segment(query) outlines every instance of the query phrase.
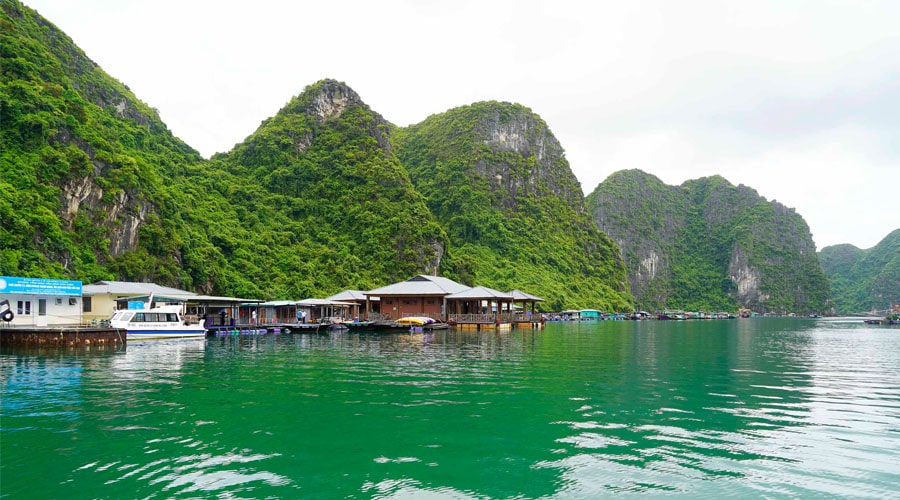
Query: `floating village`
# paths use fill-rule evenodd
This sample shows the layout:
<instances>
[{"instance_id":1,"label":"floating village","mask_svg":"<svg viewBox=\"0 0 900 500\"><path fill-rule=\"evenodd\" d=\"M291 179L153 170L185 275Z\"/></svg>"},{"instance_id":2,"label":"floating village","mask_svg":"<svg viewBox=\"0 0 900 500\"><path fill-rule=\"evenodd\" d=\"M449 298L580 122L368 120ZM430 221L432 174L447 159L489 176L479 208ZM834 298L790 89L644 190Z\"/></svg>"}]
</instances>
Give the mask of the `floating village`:
<instances>
[{"instance_id":1,"label":"floating village","mask_svg":"<svg viewBox=\"0 0 900 500\"><path fill-rule=\"evenodd\" d=\"M444 277L417 275L407 280L367 291L347 290L325 298L267 301L233 297L203 295L150 283L115 281L101 281L83 286L81 281L0 276L0 345L67 346L125 344L127 340L178 338L300 332L323 332L339 329L364 332L427 332L452 328L479 329L541 328L552 321L732 319L757 315L743 309L736 314L725 312L645 312L616 313L591 309L569 310L552 313L543 312L536 306L544 299L520 290L502 292L483 286L469 287ZM900 305L883 318L865 319L866 324L900 325Z\"/></svg>"}]
</instances>

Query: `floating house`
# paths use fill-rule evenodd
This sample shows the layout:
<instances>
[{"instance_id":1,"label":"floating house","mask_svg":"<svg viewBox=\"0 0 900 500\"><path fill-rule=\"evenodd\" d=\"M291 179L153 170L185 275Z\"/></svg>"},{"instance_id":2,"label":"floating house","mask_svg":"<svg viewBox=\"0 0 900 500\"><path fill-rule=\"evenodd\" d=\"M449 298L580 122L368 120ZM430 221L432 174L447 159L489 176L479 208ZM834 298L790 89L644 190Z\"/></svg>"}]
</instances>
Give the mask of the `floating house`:
<instances>
[{"instance_id":1,"label":"floating house","mask_svg":"<svg viewBox=\"0 0 900 500\"><path fill-rule=\"evenodd\" d=\"M601 311L593 309L583 309L579 311L579 319L582 321L597 321L603 319Z\"/></svg>"},{"instance_id":2,"label":"floating house","mask_svg":"<svg viewBox=\"0 0 900 500\"><path fill-rule=\"evenodd\" d=\"M542 323L542 317L536 311L536 302L544 302L544 299L519 290L514 290L508 293L513 297L513 303L514 309L518 306L519 310L515 316L514 322L517 323L529 324Z\"/></svg>"},{"instance_id":3,"label":"floating house","mask_svg":"<svg viewBox=\"0 0 900 500\"><path fill-rule=\"evenodd\" d=\"M354 304L347 302L339 301L328 299L320 299L310 298L299 301L297 304L300 310L304 312L304 318L306 322L317 323L330 324L344 320L348 318L350 309Z\"/></svg>"},{"instance_id":4,"label":"floating house","mask_svg":"<svg viewBox=\"0 0 900 500\"><path fill-rule=\"evenodd\" d=\"M508 326L515 323L540 323L540 317L535 311L535 303L544 299L519 291L503 292L481 286L469 287L444 277L424 275L417 275L408 280L368 291L362 293L366 298L366 320L393 320L409 317L427 317L459 325L492 326L503 325ZM373 313L372 301L380 300L380 313ZM516 311L515 303L521 304L521 311ZM532 312L524 311L529 304Z\"/></svg>"},{"instance_id":5,"label":"floating house","mask_svg":"<svg viewBox=\"0 0 900 500\"><path fill-rule=\"evenodd\" d=\"M471 288L444 277L421 275L417 275L405 281L364 292L366 299L366 311L372 311L371 303L377 299L380 301L380 314L369 313L367 319L397 319L410 316L430 317L434 319L444 320L446 308L446 296L463 291Z\"/></svg>"},{"instance_id":6,"label":"floating house","mask_svg":"<svg viewBox=\"0 0 900 500\"><path fill-rule=\"evenodd\" d=\"M244 324L255 325L292 323L297 321L297 312L298 310L297 301L285 300L254 303L256 302L247 302L240 305L239 318L239 323Z\"/></svg>"},{"instance_id":7,"label":"floating house","mask_svg":"<svg viewBox=\"0 0 900 500\"><path fill-rule=\"evenodd\" d=\"M380 313L380 301L378 297L367 298L364 291L354 290L345 290L325 299L350 304L349 314L348 318L363 318L368 316L368 313Z\"/></svg>"},{"instance_id":8,"label":"floating house","mask_svg":"<svg viewBox=\"0 0 900 500\"><path fill-rule=\"evenodd\" d=\"M512 304L514 299L512 295L486 287L478 286L446 296L447 310L447 321L452 324L467 325L511 325L513 318L513 311Z\"/></svg>"},{"instance_id":9,"label":"floating house","mask_svg":"<svg viewBox=\"0 0 900 500\"><path fill-rule=\"evenodd\" d=\"M74 325L80 324L82 320L82 282L78 281L38 278L0 276L0 326L29 326Z\"/></svg>"}]
</instances>

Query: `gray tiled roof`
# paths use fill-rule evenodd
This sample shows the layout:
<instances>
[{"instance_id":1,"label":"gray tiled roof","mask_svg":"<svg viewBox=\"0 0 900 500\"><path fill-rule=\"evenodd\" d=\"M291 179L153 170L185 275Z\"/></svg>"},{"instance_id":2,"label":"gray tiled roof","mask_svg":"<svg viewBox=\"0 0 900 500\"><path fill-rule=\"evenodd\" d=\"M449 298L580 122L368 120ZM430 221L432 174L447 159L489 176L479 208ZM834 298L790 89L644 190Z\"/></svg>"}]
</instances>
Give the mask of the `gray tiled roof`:
<instances>
[{"instance_id":1,"label":"gray tiled roof","mask_svg":"<svg viewBox=\"0 0 900 500\"><path fill-rule=\"evenodd\" d=\"M417 275L408 280L365 292L366 296L426 296L430 295L435 296L444 296L463 291L468 290L470 287L458 283L447 278L435 276L421 275Z\"/></svg>"},{"instance_id":2,"label":"gray tiled roof","mask_svg":"<svg viewBox=\"0 0 900 500\"><path fill-rule=\"evenodd\" d=\"M333 295L326 298L330 300L341 301L365 301L366 299L365 292L357 290L346 290Z\"/></svg>"},{"instance_id":3,"label":"gray tiled roof","mask_svg":"<svg viewBox=\"0 0 900 500\"><path fill-rule=\"evenodd\" d=\"M513 297L512 295L507 293L498 291L484 286L480 286L449 295L445 298L450 299L496 299L506 301L512 301Z\"/></svg>"},{"instance_id":4,"label":"gray tiled roof","mask_svg":"<svg viewBox=\"0 0 900 500\"><path fill-rule=\"evenodd\" d=\"M82 295L89 296L106 293L114 295L144 295L155 294L171 296L171 295L190 296L196 295L195 293L174 288L158 285L154 283L114 281L99 281L92 284L82 286Z\"/></svg>"},{"instance_id":5,"label":"gray tiled roof","mask_svg":"<svg viewBox=\"0 0 900 500\"><path fill-rule=\"evenodd\" d=\"M518 290L514 290L508 293L514 297L514 301L545 301L541 298Z\"/></svg>"}]
</instances>

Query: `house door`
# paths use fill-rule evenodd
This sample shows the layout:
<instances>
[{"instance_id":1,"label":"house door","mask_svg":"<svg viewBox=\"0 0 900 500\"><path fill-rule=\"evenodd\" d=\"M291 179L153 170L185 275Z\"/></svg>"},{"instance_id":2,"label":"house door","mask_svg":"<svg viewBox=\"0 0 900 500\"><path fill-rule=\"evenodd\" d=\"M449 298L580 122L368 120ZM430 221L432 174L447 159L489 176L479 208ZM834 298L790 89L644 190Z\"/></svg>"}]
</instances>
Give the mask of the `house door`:
<instances>
[{"instance_id":1,"label":"house door","mask_svg":"<svg viewBox=\"0 0 900 500\"><path fill-rule=\"evenodd\" d=\"M45 326L48 324L47 317L47 298L39 298L38 301L38 315L35 322L36 326Z\"/></svg>"}]
</instances>

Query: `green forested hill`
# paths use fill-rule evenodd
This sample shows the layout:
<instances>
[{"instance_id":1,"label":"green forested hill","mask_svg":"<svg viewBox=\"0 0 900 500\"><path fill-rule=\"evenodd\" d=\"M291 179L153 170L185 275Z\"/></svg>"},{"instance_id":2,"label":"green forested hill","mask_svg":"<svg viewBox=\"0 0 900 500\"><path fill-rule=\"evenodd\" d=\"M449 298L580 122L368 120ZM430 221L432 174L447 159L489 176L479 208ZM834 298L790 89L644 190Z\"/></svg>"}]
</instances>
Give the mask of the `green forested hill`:
<instances>
[{"instance_id":1,"label":"green forested hill","mask_svg":"<svg viewBox=\"0 0 900 500\"><path fill-rule=\"evenodd\" d=\"M591 212L558 142L540 117L521 105L487 101L446 111L404 129L390 125L345 84L327 79L307 87L233 150L206 160L169 131L156 112L94 63L63 33L17 0L0 0L0 275L70 278L90 282L100 279L146 280L205 293L266 298L294 298L325 295L347 288L371 288L420 273L439 272L460 281L505 290L520 288L547 298L546 308L631 309L629 282L642 307L665 306L725 308L746 304L766 310L821 311L828 293L805 224L796 213L715 176L671 188L645 175L614 175L591 196ZM624 261L616 244L598 226L622 244Z\"/></svg>"},{"instance_id":2,"label":"green forested hill","mask_svg":"<svg viewBox=\"0 0 900 500\"><path fill-rule=\"evenodd\" d=\"M16 0L0 0L0 73L0 274L73 278L88 282L103 278L148 280L203 292L259 297L302 297L339 291L346 287L371 287L437 268L447 239L390 149L389 125L365 106L353 92L337 82L322 82L308 88L235 150L207 161L171 134L153 109L138 100L126 87L103 72L56 27Z\"/></svg>"},{"instance_id":3,"label":"green forested hill","mask_svg":"<svg viewBox=\"0 0 900 500\"><path fill-rule=\"evenodd\" d=\"M198 153L172 135L153 109L138 100L124 85L108 76L79 50L65 34L31 10L14 0L1 0L0 5L0 273L30 276L69 277L89 281L111 277L144 278L171 283L180 282L179 234L175 216L179 208L166 186L168 180L201 159Z\"/></svg>"},{"instance_id":4,"label":"green forested hill","mask_svg":"<svg viewBox=\"0 0 900 500\"><path fill-rule=\"evenodd\" d=\"M680 186L668 186L652 175L636 170L616 172L598 186L587 198L587 204L599 226L621 245L637 305L642 308L727 309L745 307L762 312L825 312L829 293L828 283L817 260L809 228L800 215L776 202L769 202L746 186L734 186L719 176L687 181Z\"/></svg>"},{"instance_id":5,"label":"green forested hill","mask_svg":"<svg viewBox=\"0 0 900 500\"><path fill-rule=\"evenodd\" d=\"M225 222L212 239L238 276L260 282L279 296L302 297L334 293L345 288L369 289L419 273L436 273L447 243L444 234L391 149L389 124L365 105L356 93L340 82L326 80L308 87L231 152L214 156L203 168L207 171L204 182L215 197L233 209L235 219ZM219 224L217 211L195 211L200 223Z\"/></svg>"},{"instance_id":6,"label":"green forested hill","mask_svg":"<svg viewBox=\"0 0 900 500\"><path fill-rule=\"evenodd\" d=\"M565 158L561 147L543 120L522 105L495 102L482 102L431 116L421 123L398 131L395 136L397 154L451 240L445 265L448 274L470 284L474 282L501 290L522 288L544 296L550 309L597 307L608 310L624 310L632 308L624 267L615 244L594 226L584 208L582 191Z\"/></svg>"},{"instance_id":7,"label":"green forested hill","mask_svg":"<svg viewBox=\"0 0 900 500\"><path fill-rule=\"evenodd\" d=\"M900 228L892 232L871 249L863 250L849 244L836 245L823 248L819 253L821 264L831 284L832 297L835 309L838 314L847 314L889 309L892 304L900 303Z\"/></svg>"}]
</instances>

